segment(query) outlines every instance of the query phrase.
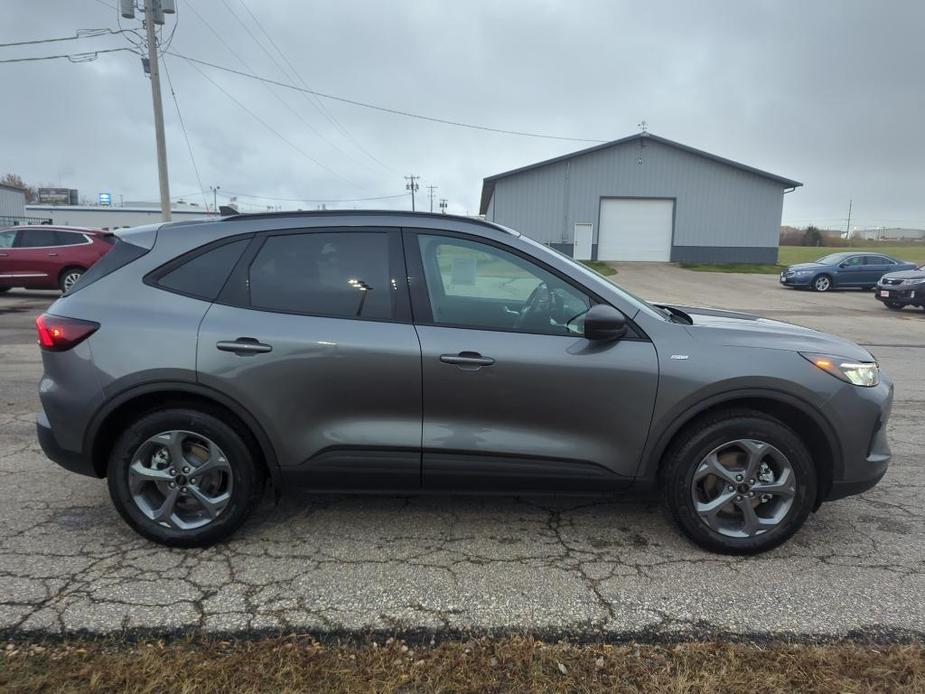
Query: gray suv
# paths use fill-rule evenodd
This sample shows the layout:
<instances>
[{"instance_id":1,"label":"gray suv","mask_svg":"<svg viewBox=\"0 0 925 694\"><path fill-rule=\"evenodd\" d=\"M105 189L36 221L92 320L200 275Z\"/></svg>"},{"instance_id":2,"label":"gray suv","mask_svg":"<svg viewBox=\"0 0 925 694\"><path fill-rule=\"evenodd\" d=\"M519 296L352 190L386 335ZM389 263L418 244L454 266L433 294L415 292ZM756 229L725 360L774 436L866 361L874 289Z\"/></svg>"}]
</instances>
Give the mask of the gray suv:
<instances>
[{"instance_id":1,"label":"gray suv","mask_svg":"<svg viewBox=\"0 0 925 694\"><path fill-rule=\"evenodd\" d=\"M885 434L893 387L870 353L853 343L805 328L744 314L647 303L574 261L509 229L477 220L444 215L353 211L241 215L203 222L168 223L119 231L115 248L36 321L44 364L37 436L47 456L72 471L107 479L112 501L129 526L153 541L175 546L205 546L232 534L256 505L268 479L278 491L293 485L334 492L529 494L615 494L632 488L658 488L669 513L689 539L712 551L741 554L765 551L789 538L821 502L865 491L880 480L891 457Z\"/></svg>"}]
</instances>

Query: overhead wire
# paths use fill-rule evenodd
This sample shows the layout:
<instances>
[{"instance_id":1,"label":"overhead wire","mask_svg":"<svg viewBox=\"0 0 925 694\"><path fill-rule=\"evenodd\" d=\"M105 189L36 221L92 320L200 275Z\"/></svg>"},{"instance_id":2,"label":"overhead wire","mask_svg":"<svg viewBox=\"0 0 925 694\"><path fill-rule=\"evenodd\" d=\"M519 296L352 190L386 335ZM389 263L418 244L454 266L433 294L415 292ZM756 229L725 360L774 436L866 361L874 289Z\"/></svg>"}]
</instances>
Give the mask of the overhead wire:
<instances>
[{"instance_id":1,"label":"overhead wire","mask_svg":"<svg viewBox=\"0 0 925 694\"><path fill-rule=\"evenodd\" d=\"M303 98L328 120L331 124L357 147L366 156L385 170L395 173L395 169L391 168L367 150L347 128L332 114L318 97L301 91ZM261 45L265 52L289 80L292 76L301 83L303 87L309 87L304 79L273 38L243 0L238 0L239 4L243 7L257 27L263 34L289 68L289 73L275 60L268 50ZM223 1L227 8L227 2Z\"/></svg>"},{"instance_id":2,"label":"overhead wire","mask_svg":"<svg viewBox=\"0 0 925 694\"><path fill-rule=\"evenodd\" d=\"M203 198L204 203L208 208L208 199L201 178L190 141L171 79L166 58L164 58L163 63L165 73L168 83L168 87L176 109L178 120L182 130L194 172Z\"/></svg>"},{"instance_id":3,"label":"overhead wire","mask_svg":"<svg viewBox=\"0 0 925 694\"><path fill-rule=\"evenodd\" d=\"M0 48L58 42L77 40L108 35L117 35L122 33L126 30L116 30L109 28L94 29L78 30L76 34L72 36L41 39L23 41L0 43Z\"/></svg>"},{"instance_id":4,"label":"overhead wire","mask_svg":"<svg viewBox=\"0 0 925 694\"><path fill-rule=\"evenodd\" d=\"M527 131L498 128L454 120L441 118L378 105L299 86L231 68L189 56L173 51L168 51L169 54L190 62L255 80L297 91L302 91L322 98L349 104L360 107L410 118L481 131L525 137L553 140L604 144L607 140L554 135Z\"/></svg>"},{"instance_id":5,"label":"overhead wire","mask_svg":"<svg viewBox=\"0 0 925 694\"><path fill-rule=\"evenodd\" d=\"M71 62L76 63L89 62L94 60L101 54L120 52L122 51L137 52L130 48L122 47L124 48L106 49L101 49L81 53L52 55L48 56L24 57L0 60L0 63L12 63L61 59L67 59Z\"/></svg>"}]
</instances>

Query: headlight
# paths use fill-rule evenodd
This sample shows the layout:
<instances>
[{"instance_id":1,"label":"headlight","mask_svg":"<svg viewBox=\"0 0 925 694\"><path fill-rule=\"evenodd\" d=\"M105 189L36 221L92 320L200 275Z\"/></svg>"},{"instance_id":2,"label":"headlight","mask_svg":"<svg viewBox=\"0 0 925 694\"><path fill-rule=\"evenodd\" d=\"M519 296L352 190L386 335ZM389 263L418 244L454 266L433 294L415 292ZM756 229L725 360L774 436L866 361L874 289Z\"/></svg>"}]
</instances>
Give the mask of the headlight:
<instances>
[{"instance_id":1,"label":"headlight","mask_svg":"<svg viewBox=\"0 0 925 694\"><path fill-rule=\"evenodd\" d=\"M902 285L906 286L922 284L925 286L925 280L917 278L911 279L906 279L902 281Z\"/></svg>"},{"instance_id":2,"label":"headlight","mask_svg":"<svg viewBox=\"0 0 925 694\"><path fill-rule=\"evenodd\" d=\"M798 275L806 275L811 273L813 271L809 270L797 270L793 272Z\"/></svg>"},{"instance_id":3,"label":"headlight","mask_svg":"<svg viewBox=\"0 0 925 694\"><path fill-rule=\"evenodd\" d=\"M879 366L876 362L859 362L837 356L814 353L801 353L802 356L819 368L844 381L858 386L871 387L878 385L880 381Z\"/></svg>"}]
</instances>

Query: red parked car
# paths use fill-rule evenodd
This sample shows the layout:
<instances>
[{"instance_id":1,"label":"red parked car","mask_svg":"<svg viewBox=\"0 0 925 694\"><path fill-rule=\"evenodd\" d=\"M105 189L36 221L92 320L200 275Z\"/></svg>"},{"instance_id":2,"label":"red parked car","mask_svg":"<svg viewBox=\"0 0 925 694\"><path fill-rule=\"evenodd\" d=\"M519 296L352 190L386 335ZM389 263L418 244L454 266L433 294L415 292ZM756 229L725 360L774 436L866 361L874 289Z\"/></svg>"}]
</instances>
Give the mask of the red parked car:
<instances>
[{"instance_id":1,"label":"red parked car","mask_svg":"<svg viewBox=\"0 0 925 694\"><path fill-rule=\"evenodd\" d=\"M85 271L112 248L115 238L111 233L79 227L56 227L45 225L16 227L0 230L0 293L15 287L38 289L59 289L63 291L69 290Z\"/></svg>"}]
</instances>

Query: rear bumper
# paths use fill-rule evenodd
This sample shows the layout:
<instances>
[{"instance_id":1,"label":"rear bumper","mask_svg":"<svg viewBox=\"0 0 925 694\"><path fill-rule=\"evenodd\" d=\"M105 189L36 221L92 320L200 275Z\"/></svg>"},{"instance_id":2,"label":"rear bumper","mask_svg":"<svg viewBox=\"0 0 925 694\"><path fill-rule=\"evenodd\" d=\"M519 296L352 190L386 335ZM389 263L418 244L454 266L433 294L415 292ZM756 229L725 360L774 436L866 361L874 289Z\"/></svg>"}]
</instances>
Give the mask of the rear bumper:
<instances>
[{"instance_id":1,"label":"rear bumper","mask_svg":"<svg viewBox=\"0 0 925 694\"><path fill-rule=\"evenodd\" d=\"M89 476L98 477L94 470L91 462L86 459L80 452L70 451L61 447L55 437L44 411L38 414L36 421L36 428L38 441L46 457L69 471Z\"/></svg>"}]
</instances>

